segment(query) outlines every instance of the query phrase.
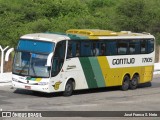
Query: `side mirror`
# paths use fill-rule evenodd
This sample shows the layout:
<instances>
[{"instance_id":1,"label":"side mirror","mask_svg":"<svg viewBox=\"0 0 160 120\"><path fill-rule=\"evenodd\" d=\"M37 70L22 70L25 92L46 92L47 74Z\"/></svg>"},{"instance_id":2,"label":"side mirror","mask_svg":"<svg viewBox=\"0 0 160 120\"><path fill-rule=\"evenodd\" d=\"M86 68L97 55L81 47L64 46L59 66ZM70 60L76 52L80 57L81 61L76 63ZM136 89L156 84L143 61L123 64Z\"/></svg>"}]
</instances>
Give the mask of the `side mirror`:
<instances>
[{"instance_id":1,"label":"side mirror","mask_svg":"<svg viewBox=\"0 0 160 120\"><path fill-rule=\"evenodd\" d=\"M47 59L47 63L48 64L44 65L50 67L51 65L51 61L53 54L53 52L49 54Z\"/></svg>"}]
</instances>

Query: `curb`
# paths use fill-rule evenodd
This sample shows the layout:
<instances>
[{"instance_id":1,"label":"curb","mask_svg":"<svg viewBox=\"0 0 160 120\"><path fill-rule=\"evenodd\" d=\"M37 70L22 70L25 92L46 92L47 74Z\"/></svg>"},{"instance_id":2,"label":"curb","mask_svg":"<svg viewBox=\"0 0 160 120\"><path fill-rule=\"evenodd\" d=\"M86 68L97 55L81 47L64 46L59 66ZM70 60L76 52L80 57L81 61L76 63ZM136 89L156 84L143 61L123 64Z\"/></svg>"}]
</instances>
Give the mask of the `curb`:
<instances>
[{"instance_id":1,"label":"curb","mask_svg":"<svg viewBox=\"0 0 160 120\"><path fill-rule=\"evenodd\" d=\"M10 82L6 83L0 83L0 86L9 86L13 84Z\"/></svg>"}]
</instances>

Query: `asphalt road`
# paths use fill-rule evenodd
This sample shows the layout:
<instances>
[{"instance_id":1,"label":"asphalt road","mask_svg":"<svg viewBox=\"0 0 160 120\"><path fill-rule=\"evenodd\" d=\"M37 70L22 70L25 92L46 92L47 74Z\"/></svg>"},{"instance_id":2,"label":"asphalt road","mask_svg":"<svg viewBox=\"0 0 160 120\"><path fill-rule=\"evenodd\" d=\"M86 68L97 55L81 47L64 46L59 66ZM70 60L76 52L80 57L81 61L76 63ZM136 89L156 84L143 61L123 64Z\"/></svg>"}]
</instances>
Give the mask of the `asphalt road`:
<instances>
[{"instance_id":1,"label":"asphalt road","mask_svg":"<svg viewBox=\"0 0 160 120\"><path fill-rule=\"evenodd\" d=\"M138 89L134 90L122 91L117 87L98 89L89 90L75 91L73 95L69 97L66 97L62 96L62 93L48 94L42 94L36 95L34 94L30 91L24 90L20 90L12 89L11 86L0 86L0 110L5 111L160 111L160 75L155 75L153 81L152 80L152 85L151 87L147 87L144 85L140 86ZM153 119L160 119L160 118L145 118L141 117L141 120L146 119L150 120ZM66 116L65 120L71 120L76 118L74 117L70 118ZM94 119L92 120L97 119L97 118L93 118L87 117L89 118L83 118L83 120ZM119 118L115 117L111 119L113 119L118 120L123 118ZM99 119L106 120L106 118L101 117L102 118L98 118ZM81 118L82 117L77 117L76 120ZM12 118L13 120L17 120L17 118ZM5 118L0 118L0 120L3 119L7 119ZM61 118L55 118L58 120ZM132 119L136 119L138 118L134 118ZM39 119L40 120L44 118ZM52 119L54 118L49 118Z\"/></svg>"}]
</instances>

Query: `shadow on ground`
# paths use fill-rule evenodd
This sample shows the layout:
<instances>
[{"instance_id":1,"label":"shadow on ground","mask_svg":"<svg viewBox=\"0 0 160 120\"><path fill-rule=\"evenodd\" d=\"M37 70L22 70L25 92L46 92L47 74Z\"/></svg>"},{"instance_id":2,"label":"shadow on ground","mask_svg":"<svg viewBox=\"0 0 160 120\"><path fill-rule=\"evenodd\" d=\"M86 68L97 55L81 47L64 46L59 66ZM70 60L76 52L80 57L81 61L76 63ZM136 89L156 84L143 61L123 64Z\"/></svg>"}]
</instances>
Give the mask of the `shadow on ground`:
<instances>
[{"instance_id":1,"label":"shadow on ground","mask_svg":"<svg viewBox=\"0 0 160 120\"><path fill-rule=\"evenodd\" d=\"M32 96L39 97L58 97L63 96L63 92L51 93L47 93L32 91L20 89L16 89L14 92L14 93L19 94ZM119 91L120 89L120 87L106 87L108 88L104 87L106 88L97 88L93 89L81 90L77 90L73 92L73 95L88 94L97 93L106 92L115 91ZM144 83L146 84L141 84L137 87L140 88L147 88L152 86L151 83ZM158 88L160 86L159 84Z\"/></svg>"}]
</instances>

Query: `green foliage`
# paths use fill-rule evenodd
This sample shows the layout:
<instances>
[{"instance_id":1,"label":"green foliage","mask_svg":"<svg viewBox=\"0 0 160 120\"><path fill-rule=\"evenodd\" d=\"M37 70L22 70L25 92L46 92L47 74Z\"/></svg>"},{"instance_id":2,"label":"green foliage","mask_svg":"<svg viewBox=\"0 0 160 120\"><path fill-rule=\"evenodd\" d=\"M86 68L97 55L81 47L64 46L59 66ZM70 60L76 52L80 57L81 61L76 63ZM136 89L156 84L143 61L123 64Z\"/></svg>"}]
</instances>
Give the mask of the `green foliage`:
<instances>
[{"instance_id":1,"label":"green foliage","mask_svg":"<svg viewBox=\"0 0 160 120\"><path fill-rule=\"evenodd\" d=\"M120 27L120 29L124 29L133 31L138 32L148 31L149 26L152 20L151 17L152 13L153 14L155 13L150 12L147 5L144 1L144 0L135 1L131 0L128 0L124 1L120 4L119 5L116 10L117 10L118 15L116 17L117 20L115 21L116 25L119 25Z\"/></svg>"},{"instance_id":2,"label":"green foliage","mask_svg":"<svg viewBox=\"0 0 160 120\"><path fill-rule=\"evenodd\" d=\"M0 0L0 44L3 46L9 45L10 46L15 47L20 36L30 33L43 32L49 31L50 32L64 32L68 29L76 28L99 29L107 29L115 31L126 30L137 32L149 32L156 36L158 42L160 45L160 21L159 23L160 17L160 4L159 0L152 0L154 1L148 0Z\"/></svg>"},{"instance_id":3,"label":"green foliage","mask_svg":"<svg viewBox=\"0 0 160 120\"><path fill-rule=\"evenodd\" d=\"M117 14L115 17L116 20L114 21L115 25L119 26L119 30L127 30L137 32L149 32L154 35L155 35L158 41L160 41L160 37L159 35L160 31L159 27L160 27L159 21L160 17L160 10L159 5L160 7L160 2L158 2L158 0L153 1L147 0L124 0L126 1L121 1L120 5L119 3L116 9Z\"/></svg>"}]
</instances>

